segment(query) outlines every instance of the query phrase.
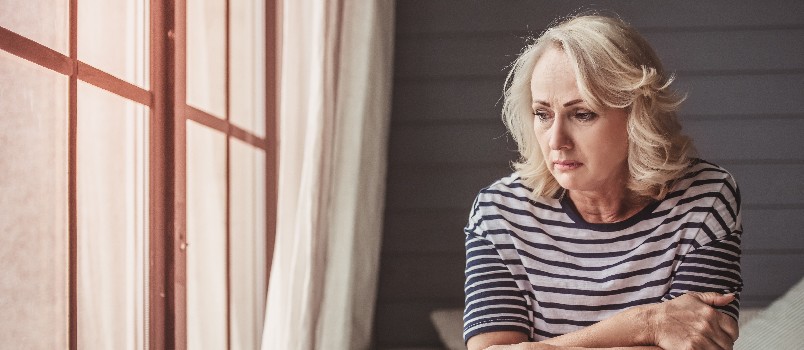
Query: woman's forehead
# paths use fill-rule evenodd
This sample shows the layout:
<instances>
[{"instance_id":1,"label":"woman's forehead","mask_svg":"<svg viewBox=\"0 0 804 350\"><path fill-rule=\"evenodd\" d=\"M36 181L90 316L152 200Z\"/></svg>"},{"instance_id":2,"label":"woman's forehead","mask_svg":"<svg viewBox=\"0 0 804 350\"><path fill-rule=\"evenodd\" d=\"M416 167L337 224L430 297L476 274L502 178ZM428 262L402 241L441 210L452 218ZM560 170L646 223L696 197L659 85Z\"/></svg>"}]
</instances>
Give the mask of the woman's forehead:
<instances>
[{"instance_id":1,"label":"woman's forehead","mask_svg":"<svg viewBox=\"0 0 804 350\"><path fill-rule=\"evenodd\" d=\"M548 49L537 61L532 72L530 85L531 89L531 94L534 101L539 101L564 104L566 102L580 98L579 88L578 90L576 75L569 59L565 53L560 50L554 49Z\"/></svg>"}]
</instances>

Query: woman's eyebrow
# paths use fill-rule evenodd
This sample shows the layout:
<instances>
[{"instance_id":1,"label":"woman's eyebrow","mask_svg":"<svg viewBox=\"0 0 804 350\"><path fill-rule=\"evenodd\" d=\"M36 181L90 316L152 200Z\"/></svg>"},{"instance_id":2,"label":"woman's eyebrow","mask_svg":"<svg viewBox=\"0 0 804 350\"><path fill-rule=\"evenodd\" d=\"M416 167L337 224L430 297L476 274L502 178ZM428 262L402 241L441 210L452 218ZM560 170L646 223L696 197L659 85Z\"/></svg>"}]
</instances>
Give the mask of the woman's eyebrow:
<instances>
[{"instance_id":1,"label":"woman's eyebrow","mask_svg":"<svg viewBox=\"0 0 804 350\"><path fill-rule=\"evenodd\" d=\"M578 103L580 103L584 101L581 99L577 99L569 101L563 104L564 108ZM551 107L550 103L540 100L533 100L533 105L539 104L547 107Z\"/></svg>"}]
</instances>

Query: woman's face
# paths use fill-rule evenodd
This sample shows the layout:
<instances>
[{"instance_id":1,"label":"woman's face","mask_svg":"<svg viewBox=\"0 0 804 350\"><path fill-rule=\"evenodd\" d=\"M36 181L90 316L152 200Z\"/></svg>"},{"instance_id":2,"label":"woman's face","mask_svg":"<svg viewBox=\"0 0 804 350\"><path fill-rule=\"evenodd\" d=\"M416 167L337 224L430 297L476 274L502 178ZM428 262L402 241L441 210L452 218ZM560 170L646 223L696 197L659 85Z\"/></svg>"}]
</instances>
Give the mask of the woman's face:
<instances>
[{"instance_id":1,"label":"woman's face","mask_svg":"<svg viewBox=\"0 0 804 350\"><path fill-rule=\"evenodd\" d=\"M619 108L607 108L603 110L592 110L587 102L583 100L577 86L576 77L569 60L564 52L556 48L549 48L537 61L531 80L532 103L534 132L547 166L554 177L563 188L576 191L589 191L607 193L624 189L628 178L627 161L628 152L627 119L626 110Z\"/></svg>"}]
</instances>

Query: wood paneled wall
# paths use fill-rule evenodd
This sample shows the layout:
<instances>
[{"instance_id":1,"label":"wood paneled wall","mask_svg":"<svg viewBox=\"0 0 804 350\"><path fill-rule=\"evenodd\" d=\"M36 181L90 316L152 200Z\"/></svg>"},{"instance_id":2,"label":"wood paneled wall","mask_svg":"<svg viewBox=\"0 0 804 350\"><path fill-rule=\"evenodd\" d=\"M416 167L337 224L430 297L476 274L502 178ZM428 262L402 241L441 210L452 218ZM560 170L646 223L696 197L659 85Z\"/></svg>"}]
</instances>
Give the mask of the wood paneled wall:
<instances>
[{"instance_id":1,"label":"wood paneled wall","mask_svg":"<svg viewBox=\"0 0 804 350\"><path fill-rule=\"evenodd\" d=\"M676 88L689 94L681 112L685 131L693 137L702 157L730 170L742 188L744 216L744 306L762 306L768 304L804 275L804 2L792 1L595 1L595 7L577 1L479 0L398 0L394 91L384 232L374 338L376 348L441 346L428 315L435 308L463 307L463 231L473 198L480 189L511 172L509 163L517 157L515 146L506 133L500 118L502 88L508 65L524 45L526 36L539 33L556 18L583 9L612 10L641 31L653 45L668 70L677 72Z\"/></svg>"}]
</instances>

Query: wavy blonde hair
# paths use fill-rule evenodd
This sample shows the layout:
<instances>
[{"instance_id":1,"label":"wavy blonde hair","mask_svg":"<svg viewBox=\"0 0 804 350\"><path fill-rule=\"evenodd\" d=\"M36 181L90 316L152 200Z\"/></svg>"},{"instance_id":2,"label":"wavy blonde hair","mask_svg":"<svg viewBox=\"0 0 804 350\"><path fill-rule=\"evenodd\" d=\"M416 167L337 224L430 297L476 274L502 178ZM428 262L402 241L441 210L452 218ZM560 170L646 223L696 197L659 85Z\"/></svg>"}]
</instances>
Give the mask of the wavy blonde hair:
<instances>
[{"instance_id":1,"label":"wavy blonde hair","mask_svg":"<svg viewBox=\"0 0 804 350\"><path fill-rule=\"evenodd\" d=\"M628 168L630 176L627 187L637 195L659 199L664 197L675 179L682 175L695 151L691 139L682 133L675 111L684 99L669 88L674 79L673 75L665 75L660 60L644 38L620 19L596 15L583 15L570 18L548 29L537 39L527 46L514 62L506 80L502 115L507 128L517 143L521 157L514 165L526 184L533 188L535 195L550 196L562 189L546 165L534 134L530 81L536 62L548 48L557 48L565 53L573 66L581 96L595 111L605 107L626 109L628 117L627 125L628 141Z\"/></svg>"}]
</instances>

